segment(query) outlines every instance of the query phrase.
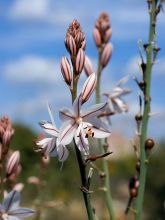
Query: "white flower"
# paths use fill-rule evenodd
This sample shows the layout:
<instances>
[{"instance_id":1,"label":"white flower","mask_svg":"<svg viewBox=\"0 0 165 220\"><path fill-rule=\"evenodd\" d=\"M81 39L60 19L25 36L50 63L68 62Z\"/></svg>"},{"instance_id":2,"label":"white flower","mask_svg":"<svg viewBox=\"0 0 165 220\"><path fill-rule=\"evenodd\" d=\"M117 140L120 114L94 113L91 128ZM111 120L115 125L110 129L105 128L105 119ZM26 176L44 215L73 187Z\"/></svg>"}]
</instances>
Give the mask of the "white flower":
<instances>
[{"instance_id":1,"label":"white flower","mask_svg":"<svg viewBox=\"0 0 165 220\"><path fill-rule=\"evenodd\" d=\"M119 113L123 112L127 112L128 110L128 105L123 101L122 97L130 93L131 91L132 90L122 88L122 85L128 81L128 77L125 77L121 79L116 86L112 91L113 92L102 94L108 97L108 107L110 112Z\"/></svg>"},{"instance_id":2,"label":"white flower","mask_svg":"<svg viewBox=\"0 0 165 220\"><path fill-rule=\"evenodd\" d=\"M52 137L42 139L36 142L37 148L35 151L37 152L41 152L42 153L46 156L55 157L53 156L58 156L60 162L64 162L67 158L69 154L68 150L67 149L64 145L60 144L57 145L56 142L58 135L59 137L59 132L57 128L56 127L52 113L50 106L48 104L48 111L51 121L52 122L43 121L39 123L42 128L43 128L46 133L52 136Z\"/></svg>"},{"instance_id":3,"label":"white flower","mask_svg":"<svg viewBox=\"0 0 165 220\"><path fill-rule=\"evenodd\" d=\"M13 190L13 191L6 195L2 203L1 205L0 203L0 219L5 220L20 220L31 216L35 214L35 211L31 209L27 208L23 208L19 207L20 199L20 193L17 191Z\"/></svg>"},{"instance_id":4,"label":"white flower","mask_svg":"<svg viewBox=\"0 0 165 220\"><path fill-rule=\"evenodd\" d=\"M107 103L103 103L92 106L88 111L82 112L81 109L82 104L83 100L83 94L81 93L76 99L73 104L73 110L71 110L67 108L65 108L60 111L60 117L63 122L63 123L60 129L58 138L57 140L59 144L65 145L70 144L74 138L76 144L80 151L84 153L85 155L89 154L89 149L88 136L94 137L97 138L104 138L109 136L110 132L107 127L98 117L105 109Z\"/></svg>"}]
</instances>

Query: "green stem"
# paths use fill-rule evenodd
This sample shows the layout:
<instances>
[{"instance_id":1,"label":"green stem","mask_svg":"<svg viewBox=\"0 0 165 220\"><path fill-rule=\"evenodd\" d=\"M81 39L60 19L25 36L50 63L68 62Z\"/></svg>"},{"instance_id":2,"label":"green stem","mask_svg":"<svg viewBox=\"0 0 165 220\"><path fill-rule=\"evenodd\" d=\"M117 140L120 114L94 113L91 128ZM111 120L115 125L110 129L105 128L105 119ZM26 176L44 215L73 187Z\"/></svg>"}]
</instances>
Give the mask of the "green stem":
<instances>
[{"instance_id":1,"label":"green stem","mask_svg":"<svg viewBox=\"0 0 165 220\"><path fill-rule=\"evenodd\" d=\"M85 166L83 160L81 153L77 147L75 141L74 142L76 153L78 163L80 172L82 186L88 189L88 181L87 179ZM82 191L85 204L87 212L88 218L88 220L94 220L94 211L91 205L90 198L90 194L87 193ZM72 62L74 70L73 82L72 93L72 103L73 103L77 96L77 85L79 77L76 74L74 66L75 66L73 60Z\"/></svg>"},{"instance_id":2,"label":"green stem","mask_svg":"<svg viewBox=\"0 0 165 220\"><path fill-rule=\"evenodd\" d=\"M110 188L110 178L108 166L108 162L104 159L102 161L103 170L105 174L105 178L103 183L103 187L106 189L105 192L106 202L109 214L111 220L115 220L115 216L112 203L112 198ZM101 55L101 51L99 54L98 64L97 79L96 91L96 95L95 100L96 98L96 103L99 103L100 101L100 95L101 93L100 88L101 74L103 69L101 64L100 61ZM99 140L98 141L98 145L102 154L106 153L105 152L103 145L103 141Z\"/></svg>"},{"instance_id":3,"label":"green stem","mask_svg":"<svg viewBox=\"0 0 165 220\"><path fill-rule=\"evenodd\" d=\"M145 149L145 141L147 138L147 132L148 124L150 109L150 95L151 77L153 61L152 60L152 55L153 49L152 42L154 41L155 35L156 10L156 0L153 0L151 9L150 14L150 23L149 40L148 45L146 49L146 70L143 77L146 84L146 85L144 93L144 107L142 121L141 129L140 144L140 164L141 162L140 169L140 184L138 192L138 195L136 203L136 215L135 219L137 220L141 220L142 218L143 203L144 197L145 186L146 178L148 163L146 163L147 157L147 155Z\"/></svg>"}]
</instances>

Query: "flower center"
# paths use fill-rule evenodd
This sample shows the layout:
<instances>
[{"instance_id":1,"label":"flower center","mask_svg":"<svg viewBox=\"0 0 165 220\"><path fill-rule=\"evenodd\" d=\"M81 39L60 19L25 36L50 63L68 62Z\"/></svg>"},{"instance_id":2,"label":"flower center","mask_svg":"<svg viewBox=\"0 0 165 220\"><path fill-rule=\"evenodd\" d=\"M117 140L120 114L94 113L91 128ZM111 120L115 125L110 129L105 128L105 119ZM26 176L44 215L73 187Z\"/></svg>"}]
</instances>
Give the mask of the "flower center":
<instances>
[{"instance_id":1,"label":"flower center","mask_svg":"<svg viewBox=\"0 0 165 220\"><path fill-rule=\"evenodd\" d=\"M82 123L83 121L84 120L80 117L79 116L76 120L76 122L78 125Z\"/></svg>"}]
</instances>

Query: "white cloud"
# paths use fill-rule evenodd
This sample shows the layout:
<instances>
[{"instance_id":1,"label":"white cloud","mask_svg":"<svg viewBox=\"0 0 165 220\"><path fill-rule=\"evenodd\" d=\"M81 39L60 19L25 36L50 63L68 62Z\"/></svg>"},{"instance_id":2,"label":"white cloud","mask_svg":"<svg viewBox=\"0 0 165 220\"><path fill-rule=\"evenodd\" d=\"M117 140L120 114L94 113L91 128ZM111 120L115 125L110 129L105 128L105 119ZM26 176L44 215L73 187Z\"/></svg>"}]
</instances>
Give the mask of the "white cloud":
<instances>
[{"instance_id":1,"label":"white cloud","mask_svg":"<svg viewBox=\"0 0 165 220\"><path fill-rule=\"evenodd\" d=\"M39 83L53 83L56 81L58 81L61 76L60 74L60 70L59 63L54 61L55 60L47 58L36 56L30 55L9 63L5 66L4 71L5 77L9 80L13 82L20 83L34 83L32 82Z\"/></svg>"}]
</instances>

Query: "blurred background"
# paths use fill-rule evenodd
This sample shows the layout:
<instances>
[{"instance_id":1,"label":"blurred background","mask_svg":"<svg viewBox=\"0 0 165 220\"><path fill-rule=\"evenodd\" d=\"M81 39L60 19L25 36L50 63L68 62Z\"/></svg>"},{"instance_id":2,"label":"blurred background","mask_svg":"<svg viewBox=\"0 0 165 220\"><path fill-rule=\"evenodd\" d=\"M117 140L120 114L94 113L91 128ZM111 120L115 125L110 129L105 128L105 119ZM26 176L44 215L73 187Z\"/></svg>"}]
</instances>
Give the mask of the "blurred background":
<instances>
[{"instance_id":1,"label":"blurred background","mask_svg":"<svg viewBox=\"0 0 165 220\"><path fill-rule=\"evenodd\" d=\"M119 213L123 211L128 198L127 186L129 177L135 174L135 157L128 141L135 135L135 124L134 117L138 110L138 89L132 77L139 75L139 69L137 64L139 60L138 47L138 42L146 43L148 36L148 17L146 1L129 0L111 1L104 0L100 1L95 0L78 2L73 0L68 1L42 0L0 0L0 7L0 101L0 116L7 114L14 123L16 132L12 144L16 149L20 149L22 153L22 163L23 169L21 181L26 182L28 176L35 175L40 171L40 157L33 152L33 141L41 131L38 125L39 121L49 119L46 107L46 100L52 105L56 123L60 126L58 114L59 109L65 106L70 106L71 102L70 95L64 82L60 70L60 60L63 55L69 56L64 45L64 38L69 24L75 18L80 22L87 41L86 53L91 59L96 70L97 67L97 50L93 41L93 29L95 21L102 11L106 11L110 17L113 32L111 40L115 49L110 63L103 72L102 87L102 92L109 92L121 77L128 75L130 79L126 86L133 90L127 99L130 109L128 114L123 114L112 119L112 131L120 141L112 147L114 153L109 162L109 167L112 177L112 191L115 202L115 207ZM164 160L165 116L165 101L164 97L165 89L164 83L165 79L165 16L162 12L158 17L157 28L157 39L158 45L161 49L156 63L153 70L152 87L152 110L154 114L151 118L149 125L149 136L156 140L156 144L148 175L145 204L145 214L144 219L164 219L165 181L164 168L165 164ZM43 219L50 220L53 215L57 219L83 219L81 196L79 192L79 184L77 164L73 153L70 149L71 156L65 164L62 172L59 171L60 165L55 157L44 174L44 180L49 182L50 188L45 188L46 194L42 200L49 201L53 195L56 202L55 209L49 209L45 206ZM96 174L93 187L96 192L96 197L93 201L98 213L100 212L100 219L107 219L107 215L102 197L103 192L98 189L101 184L100 177ZM24 194L24 203L35 201L38 196L36 188L28 184ZM86 77L83 73L80 88ZM73 169L76 169L73 177Z\"/></svg>"}]
</instances>

